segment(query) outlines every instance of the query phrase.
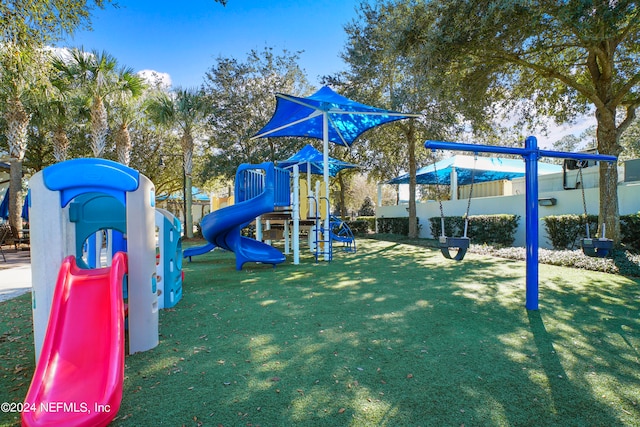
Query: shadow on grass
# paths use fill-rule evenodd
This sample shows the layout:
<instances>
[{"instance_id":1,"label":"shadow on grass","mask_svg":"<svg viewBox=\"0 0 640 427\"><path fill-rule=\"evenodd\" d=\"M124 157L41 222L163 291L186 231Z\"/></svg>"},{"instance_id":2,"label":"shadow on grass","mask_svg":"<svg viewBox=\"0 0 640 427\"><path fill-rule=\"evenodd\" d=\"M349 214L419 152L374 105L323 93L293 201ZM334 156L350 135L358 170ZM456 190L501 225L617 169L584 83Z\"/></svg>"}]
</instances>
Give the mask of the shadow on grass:
<instances>
[{"instance_id":1,"label":"shadow on grass","mask_svg":"<svg viewBox=\"0 0 640 427\"><path fill-rule=\"evenodd\" d=\"M160 312L160 345L152 351L128 356L122 407L113 425L340 425L484 425L488 426L633 425L640 422L636 404L640 398L638 355L638 283L614 276L582 272L557 267L541 269L542 312L527 312L524 308L524 263L469 254L462 263L444 260L438 251L399 243L362 240L357 254L337 253L333 263L314 263L312 256L304 255L300 265L285 264L275 267L250 264L236 272L233 253L216 251L185 263L184 298L175 308ZM1 359L4 377L0 379L0 391L15 378L10 360ZM27 389L1 395L9 399L22 399ZM31 344L23 352L32 355Z\"/></svg>"}]
</instances>

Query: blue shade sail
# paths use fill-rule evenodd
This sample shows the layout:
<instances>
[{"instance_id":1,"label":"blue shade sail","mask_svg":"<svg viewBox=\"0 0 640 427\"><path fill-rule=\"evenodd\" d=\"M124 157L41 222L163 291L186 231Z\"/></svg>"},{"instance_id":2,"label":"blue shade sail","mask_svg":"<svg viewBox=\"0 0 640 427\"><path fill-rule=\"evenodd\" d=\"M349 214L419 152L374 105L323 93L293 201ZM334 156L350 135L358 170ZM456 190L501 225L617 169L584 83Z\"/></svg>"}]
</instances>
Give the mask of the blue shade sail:
<instances>
[{"instance_id":1,"label":"blue shade sail","mask_svg":"<svg viewBox=\"0 0 640 427\"><path fill-rule=\"evenodd\" d=\"M278 167L284 168L288 169L297 164L301 173L308 173L319 175L323 175L323 154L312 146L308 144L295 154L286 160L277 162ZM335 177L341 170L349 168L356 168L357 165L330 157L328 158L329 170L329 175Z\"/></svg>"},{"instance_id":2,"label":"blue shade sail","mask_svg":"<svg viewBox=\"0 0 640 427\"><path fill-rule=\"evenodd\" d=\"M276 94L276 109L270 121L252 138L275 137L307 137L323 140L323 114L328 114L328 140L341 146L351 146L360 135L371 128L390 122L416 116L377 108L356 102L338 94L328 87L324 86L312 95L305 98L282 94Z\"/></svg>"},{"instance_id":3,"label":"blue shade sail","mask_svg":"<svg viewBox=\"0 0 640 427\"><path fill-rule=\"evenodd\" d=\"M435 171L433 163L416 170L416 184L434 184L451 185L451 172L455 169L457 176L458 185L470 185L472 176L475 183L502 180L508 180L525 176L525 162L521 159L515 159L488 157L479 157L474 162L474 156L456 155L435 163ZM562 166L538 161L538 174L558 173L562 171ZM409 174L405 174L387 181L388 184L409 184Z\"/></svg>"},{"instance_id":4,"label":"blue shade sail","mask_svg":"<svg viewBox=\"0 0 640 427\"><path fill-rule=\"evenodd\" d=\"M8 220L9 216L9 189L7 189L1 202L0 203L0 219ZM25 197L21 213L22 218L28 221L29 219L30 192L29 189Z\"/></svg>"}]
</instances>

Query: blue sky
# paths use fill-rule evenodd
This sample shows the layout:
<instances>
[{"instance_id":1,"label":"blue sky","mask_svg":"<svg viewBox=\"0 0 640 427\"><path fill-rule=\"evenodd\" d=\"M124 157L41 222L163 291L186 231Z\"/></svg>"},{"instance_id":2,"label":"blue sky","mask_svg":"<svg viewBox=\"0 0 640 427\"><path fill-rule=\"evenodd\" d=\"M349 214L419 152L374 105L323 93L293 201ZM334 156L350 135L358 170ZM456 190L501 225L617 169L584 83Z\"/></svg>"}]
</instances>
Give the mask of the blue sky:
<instances>
[{"instance_id":1,"label":"blue sky","mask_svg":"<svg viewBox=\"0 0 640 427\"><path fill-rule=\"evenodd\" d=\"M190 87L200 85L206 72L219 56L244 60L251 49L261 50L271 46L277 54L286 49L291 52L304 51L299 62L306 72L311 83L318 85L319 76L335 73L345 68L339 56L344 47L346 38L343 26L357 17L356 8L361 0L262 0L229 0L225 7L212 0L117 0L119 9L108 4L104 10L96 9L92 17L93 31L81 31L57 45L72 47L82 47L86 50L103 50L116 57L119 63L140 71L147 69L169 74L174 86Z\"/></svg>"},{"instance_id":2,"label":"blue sky","mask_svg":"<svg viewBox=\"0 0 640 427\"><path fill-rule=\"evenodd\" d=\"M229 0L225 7L211 0L116 0L119 5L118 9L109 4L102 10L95 10L92 17L93 31L80 31L57 45L71 47L82 47L86 50L104 50L117 58L120 64L132 67L134 71L151 70L169 75L174 86L192 87L201 85L205 74L219 56L244 60L251 49L261 50L270 46L278 54L285 48L290 52L302 51L299 62L312 84L319 86L319 77L339 72L345 68L340 56L346 42L345 25L357 18L357 8L362 0ZM579 133L595 123L592 114L578 119L577 123L561 125L550 124L549 137L538 131L533 132L539 139L540 146L548 146L565 135Z\"/></svg>"}]
</instances>

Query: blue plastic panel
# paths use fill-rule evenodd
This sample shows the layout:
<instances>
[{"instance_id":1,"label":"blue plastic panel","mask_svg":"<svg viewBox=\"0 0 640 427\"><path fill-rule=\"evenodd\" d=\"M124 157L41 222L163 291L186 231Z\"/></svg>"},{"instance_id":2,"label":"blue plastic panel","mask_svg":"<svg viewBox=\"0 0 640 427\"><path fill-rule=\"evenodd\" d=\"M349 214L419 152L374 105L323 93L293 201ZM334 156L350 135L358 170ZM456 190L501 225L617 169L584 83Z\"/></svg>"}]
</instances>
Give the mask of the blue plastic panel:
<instances>
[{"instance_id":1,"label":"blue plastic panel","mask_svg":"<svg viewBox=\"0 0 640 427\"><path fill-rule=\"evenodd\" d=\"M136 190L139 185L139 172L121 164L110 160L94 158L83 158L70 160L52 165L43 170L43 179L47 189L61 192L61 207L65 207L70 201L79 195L90 192L107 193L125 204L126 200L125 194Z\"/></svg>"}]
</instances>

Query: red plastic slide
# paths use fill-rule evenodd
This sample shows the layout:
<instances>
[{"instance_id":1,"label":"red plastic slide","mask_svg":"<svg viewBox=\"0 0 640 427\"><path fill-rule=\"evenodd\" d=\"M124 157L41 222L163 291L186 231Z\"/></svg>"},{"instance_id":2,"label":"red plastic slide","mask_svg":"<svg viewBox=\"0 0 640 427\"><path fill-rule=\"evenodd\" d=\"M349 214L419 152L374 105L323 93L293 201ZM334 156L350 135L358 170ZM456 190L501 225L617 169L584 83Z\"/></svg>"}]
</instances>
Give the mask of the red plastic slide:
<instances>
[{"instance_id":1,"label":"red plastic slide","mask_svg":"<svg viewBox=\"0 0 640 427\"><path fill-rule=\"evenodd\" d=\"M121 402L124 373L124 307L122 291L123 278L127 271L127 258L125 253L118 252L113 258L112 267L90 270L84 270L77 267L74 256L66 257L60 269L54 293L47 331L31 385L26 396L22 418L22 426L107 426L116 415Z\"/></svg>"}]
</instances>

